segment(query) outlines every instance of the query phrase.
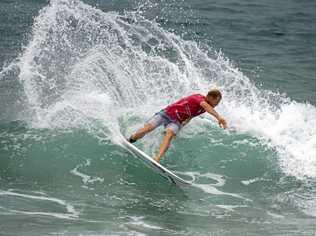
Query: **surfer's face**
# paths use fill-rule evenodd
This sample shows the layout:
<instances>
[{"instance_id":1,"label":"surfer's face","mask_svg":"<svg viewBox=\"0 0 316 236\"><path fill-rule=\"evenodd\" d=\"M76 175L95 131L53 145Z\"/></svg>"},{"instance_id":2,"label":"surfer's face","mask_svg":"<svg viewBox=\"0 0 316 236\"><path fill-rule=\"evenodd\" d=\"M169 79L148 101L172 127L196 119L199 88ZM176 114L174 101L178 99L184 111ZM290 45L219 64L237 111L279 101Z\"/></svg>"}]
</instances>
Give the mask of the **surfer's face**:
<instances>
[{"instance_id":1,"label":"surfer's face","mask_svg":"<svg viewBox=\"0 0 316 236\"><path fill-rule=\"evenodd\" d=\"M216 107L219 103L221 99L219 96L217 97L208 96L207 99L208 105L209 103L212 107Z\"/></svg>"}]
</instances>

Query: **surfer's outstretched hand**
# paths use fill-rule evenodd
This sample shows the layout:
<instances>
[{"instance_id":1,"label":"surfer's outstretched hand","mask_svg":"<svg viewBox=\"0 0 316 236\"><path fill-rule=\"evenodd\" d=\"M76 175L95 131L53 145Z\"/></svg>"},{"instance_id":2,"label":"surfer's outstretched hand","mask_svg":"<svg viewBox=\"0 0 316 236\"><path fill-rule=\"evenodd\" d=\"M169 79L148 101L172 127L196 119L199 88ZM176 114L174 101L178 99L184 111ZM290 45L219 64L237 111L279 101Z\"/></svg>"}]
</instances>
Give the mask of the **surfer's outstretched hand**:
<instances>
[{"instance_id":1,"label":"surfer's outstretched hand","mask_svg":"<svg viewBox=\"0 0 316 236\"><path fill-rule=\"evenodd\" d=\"M219 126L225 129L228 127L226 120L222 117L219 117L218 122Z\"/></svg>"}]
</instances>

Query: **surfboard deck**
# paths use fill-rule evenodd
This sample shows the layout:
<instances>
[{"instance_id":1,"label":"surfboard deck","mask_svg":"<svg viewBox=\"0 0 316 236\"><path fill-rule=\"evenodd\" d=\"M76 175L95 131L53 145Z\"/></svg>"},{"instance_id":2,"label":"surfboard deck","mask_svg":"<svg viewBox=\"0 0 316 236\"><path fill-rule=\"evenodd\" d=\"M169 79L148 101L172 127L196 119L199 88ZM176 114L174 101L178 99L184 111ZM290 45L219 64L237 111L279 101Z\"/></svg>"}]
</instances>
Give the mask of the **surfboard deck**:
<instances>
[{"instance_id":1,"label":"surfboard deck","mask_svg":"<svg viewBox=\"0 0 316 236\"><path fill-rule=\"evenodd\" d=\"M153 170L166 179L172 183L173 183L179 186L187 186L191 185L191 183L183 179L172 172L153 159L144 152L129 142L124 138L123 137L122 143L124 147L133 154L139 159L143 161L143 163Z\"/></svg>"}]
</instances>

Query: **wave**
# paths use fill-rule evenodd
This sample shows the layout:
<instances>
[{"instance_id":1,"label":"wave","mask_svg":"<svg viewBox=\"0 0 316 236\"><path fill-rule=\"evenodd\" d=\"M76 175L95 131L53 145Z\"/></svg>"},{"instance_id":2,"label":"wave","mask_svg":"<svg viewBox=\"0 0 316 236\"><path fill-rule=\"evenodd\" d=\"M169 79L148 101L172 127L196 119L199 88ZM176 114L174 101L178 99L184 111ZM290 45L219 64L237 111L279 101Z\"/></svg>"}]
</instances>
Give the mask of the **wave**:
<instances>
[{"instance_id":1,"label":"wave","mask_svg":"<svg viewBox=\"0 0 316 236\"><path fill-rule=\"evenodd\" d=\"M218 109L227 119L231 128L240 133L246 133L259 139L262 143L278 153L280 167L285 174L294 176L299 179L316 178L316 108L308 103L299 103L279 93L265 90L257 86L227 59L219 52L198 42L186 40L164 28L154 21L146 19L137 12L126 12L122 14L115 12L104 12L80 1L52 0L35 19L32 31L32 37L15 63L2 71L16 70L24 91L30 116L25 118L33 128L68 129L75 127L81 127L101 136L114 140L116 135L120 130L126 133L138 126L153 113L178 98L194 92L206 93L209 87L215 85L223 91L223 100ZM225 135L235 135L231 132Z\"/></svg>"}]
</instances>

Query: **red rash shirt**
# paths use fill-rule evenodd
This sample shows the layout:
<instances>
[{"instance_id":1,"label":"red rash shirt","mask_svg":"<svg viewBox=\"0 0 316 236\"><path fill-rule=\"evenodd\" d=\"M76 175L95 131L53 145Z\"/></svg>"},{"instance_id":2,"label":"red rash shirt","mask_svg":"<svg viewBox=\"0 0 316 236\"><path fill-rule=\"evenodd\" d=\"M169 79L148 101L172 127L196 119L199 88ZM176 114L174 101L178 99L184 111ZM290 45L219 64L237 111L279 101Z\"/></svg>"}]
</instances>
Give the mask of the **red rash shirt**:
<instances>
[{"instance_id":1,"label":"red rash shirt","mask_svg":"<svg viewBox=\"0 0 316 236\"><path fill-rule=\"evenodd\" d=\"M168 106L164 109L165 113L170 117L170 119L177 121L180 123L190 118L192 118L201 114L205 112L204 108L200 106L201 101L205 101L206 97L200 94L194 94L183 98Z\"/></svg>"}]
</instances>

